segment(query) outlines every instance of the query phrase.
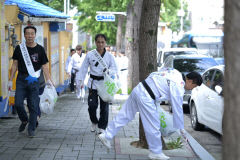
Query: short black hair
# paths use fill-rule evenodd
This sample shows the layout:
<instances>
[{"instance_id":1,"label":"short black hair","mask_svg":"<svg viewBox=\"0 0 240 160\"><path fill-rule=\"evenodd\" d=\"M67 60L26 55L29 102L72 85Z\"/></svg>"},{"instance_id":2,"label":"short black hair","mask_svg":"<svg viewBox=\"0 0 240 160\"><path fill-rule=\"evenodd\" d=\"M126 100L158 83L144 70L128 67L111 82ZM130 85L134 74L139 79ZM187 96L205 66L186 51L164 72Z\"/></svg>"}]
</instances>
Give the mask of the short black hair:
<instances>
[{"instance_id":1,"label":"short black hair","mask_svg":"<svg viewBox=\"0 0 240 160\"><path fill-rule=\"evenodd\" d=\"M106 42L107 40L107 39L105 35L103 34L98 34L95 36L95 40L96 42L98 38L101 37L105 39Z\"/></svg>"},{"instance_id":2,"label":"short black hair","mask_svg":"<svg viewBox=\"0 0 240 160\"><path fill-rule=\"evenodd\" d=\"M79 50L77 51L82 50L82 46L81 45L77 45L76 48L76 50Z\"/></svg>"},{"instance_id":3,"label":"short black hair","mask_svg":"<svg viewBox=\"0 0 240 160\"><path fill-rule=\"evenodd\" d=\"M75 49L71 49L70 52L76 51L75 50Z\"/></svg>"},{"instance_id":4,"label":"short black hair","mask_svg":"<svg viewBox=\"0 0 240 160\"><path fill-rule=\"evenodd\" d=\"M35 35L37 31L36 27L35 27L31 25L30 26L26 26L24 29L24 35L27 29L33 29L35 31Z\"/></svg>"},{"instance_id":5,"label":"short black hair","mask_svg":"<svg viewBox=\"0 0 240 160\"><path fill-rule=\"evenodd\" d=\"M191 72L186 75L187 79L189 79L193 81L193 83L198 85L199 87L201 85L203 81L201 76L198 72L192 71L194 72Z\"/></svg>"}]
</instances>

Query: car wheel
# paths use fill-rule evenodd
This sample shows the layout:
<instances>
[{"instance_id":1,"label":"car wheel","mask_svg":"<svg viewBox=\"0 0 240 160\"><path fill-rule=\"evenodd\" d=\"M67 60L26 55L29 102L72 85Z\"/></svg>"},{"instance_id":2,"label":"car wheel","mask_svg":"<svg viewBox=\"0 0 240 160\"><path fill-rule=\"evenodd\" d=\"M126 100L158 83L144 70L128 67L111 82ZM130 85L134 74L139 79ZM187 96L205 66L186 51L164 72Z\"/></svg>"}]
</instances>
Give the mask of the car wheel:
<instances>
[{"instance_id":1,"label":"car wheel","mask_svg":"<svg viewBox=\"0 0 240 160\"><path fill-rule=\"evenodd\" d=\"M202 124L198 122L197 112L196 107L194 103L192 103L191 106L190 116L191 120L191 124L193 128L193 129L198 131L203 129L204 128L204 124L203 126Z\"/></svg>"}]
</instances>

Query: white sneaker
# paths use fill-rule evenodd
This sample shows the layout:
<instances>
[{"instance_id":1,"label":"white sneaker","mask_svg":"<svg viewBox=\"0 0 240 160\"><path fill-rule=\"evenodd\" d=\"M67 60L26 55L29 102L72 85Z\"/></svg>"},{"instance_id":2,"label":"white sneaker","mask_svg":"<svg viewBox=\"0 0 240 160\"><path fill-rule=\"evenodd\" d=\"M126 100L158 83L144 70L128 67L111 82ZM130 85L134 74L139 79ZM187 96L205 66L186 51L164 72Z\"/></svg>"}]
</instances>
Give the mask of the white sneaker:
<instances>
[{"instance_id":1,"label":"white sneaker","mask_svg":"<svg viewBox=\"0 0 240 160\"><path fill-rule=\"evenodd\" d=\"M100 128L99 129L98 134L104 133L105 130Z\"/></svg>"},{"instance_id":2,"label":"white sneaker","mask_svg":"<svg viewBox=\"0 0 240 160\"><path fill-rule=\"evenodd\" d=\"M170 158L170 157L167 156L163 153L159 154L155 154L151 152L148 156L151 160L166 160Z\"/></svg>"},{"instance_id":3,"label":"white sneaker","mask_svg":"<svg viewBox=\"0 0 240 160\"><path fill-rule=\"evenodd\" d=\"M97 127L97 124L92 123L91 130L91 132L95 132Z\"/></svg>"},{"instance_id":4,"label":"white sneaker","mask_svg":"<svg viewBox=\"0 0 240 160\"><path fill-rule=\"evenodd\" d=\"M109 150L111 148L111 144L110 141L105 138L105 133L102 133L98 135L98 137L104 146L106 146Z\"/></svg>"}]
</instances>

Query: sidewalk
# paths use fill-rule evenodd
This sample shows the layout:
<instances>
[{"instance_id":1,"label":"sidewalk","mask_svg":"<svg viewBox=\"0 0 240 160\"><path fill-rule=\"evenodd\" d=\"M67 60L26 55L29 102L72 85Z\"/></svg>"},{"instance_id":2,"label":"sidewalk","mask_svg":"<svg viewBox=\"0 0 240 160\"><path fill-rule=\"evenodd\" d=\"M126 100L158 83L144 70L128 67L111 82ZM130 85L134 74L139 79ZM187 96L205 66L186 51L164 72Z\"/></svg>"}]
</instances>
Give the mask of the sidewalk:
<instances>
[{"instance_id":1,"label":"sidewalk","mask_svg":"<svg viewBox=\"0 0 240 160\"><path fill-rule=\"evenodd\" d=\"M0 160L148 160L148 150L135 148L130 145L131 142L138 140L138 125L139 117L137 113L135 119L119 131L112 143L112 149L108 150L102 145L95 133L90 132L90 127L91 125L88 114L88 106L85 98L85 104L76 98L75 94L66 93L60 96L56 104L54 113L50 115L43 115L39 122L39 125L36 131L36 138L28 138L26 132L22 133L18 133L18 129L20 122L18 118L12 119L0 119ZM164 151L164 153L171 157L170 160L196 160L203 159L198 156L204 153L195 153L189 145L185 145L182 149L178 150ZM110 105L109 113L109 123L119 110L126 97L120 96L114 104ZM170 137L174 139L174 136Z\"/></svg>"}]
</instances>

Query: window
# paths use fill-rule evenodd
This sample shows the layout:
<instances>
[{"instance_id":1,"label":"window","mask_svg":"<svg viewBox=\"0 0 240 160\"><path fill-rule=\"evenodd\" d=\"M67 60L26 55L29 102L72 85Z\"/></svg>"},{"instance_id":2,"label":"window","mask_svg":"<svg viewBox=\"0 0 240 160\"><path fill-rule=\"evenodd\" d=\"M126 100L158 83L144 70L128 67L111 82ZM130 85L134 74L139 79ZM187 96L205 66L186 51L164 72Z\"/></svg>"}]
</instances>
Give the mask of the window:
<instances>
[{"instance_id":1,"label":"window","mask_svg":"<svg viewBox=\"0 0 240 160\"><path fill-rule=\"evenodd\" d=\"M213 82L212 89L215 90L215 86L218 85L223 88L224 81L222 72L218 70L217 70L214 77Z\"/></svg>"},{"instance_id":2,"label":"window","mask_svg":"<svg viewBox=\"0 0 240 160\"><path fill-rule=\"evenodd\" d=\"M211 70L207 72L203 75L203 83L210 88L211 88L211 81L213 77L215 70Z\"/></svg>"},{"instance_id":3,"label":"window","mask_svg":"<svg viewBox=\"0 0 240 160\"><path fill-rule=\"evenodd\" d=\"M162 51L161 50L158 54L157 61L159 67L162 65L161 60L162 55Z\"/></svg>"},{"instance_id":4,"label":"window","mask_svg":"<svg viewBox=\"0 0 240 160\"><path fill-rule=\"evenodd\" d=\"M165 60L164 67L170 68L173 68L173 58L174 60L173 56L170 56Z\"/></svg>"},{"instance_id":5,"label":"window","mask_svg":"<svg viewBox=\"0 0 240 160\"><path fill-rule=\"evenodd\" d=\"M168 52L164 52L163 62L164 60L165 62L165 60L168 56L172 55L176 56L177 55L184 55L197 54L197 52L193 51L172 51Z\"/></svg>"},{"instance_id":6,"label":"window","mask_svg":"<svg viewBox=\"0 0 240 160\"><path fill-rule=\"evenodd\" d=\"M194 71L198 72L202 72L209 68L210 67L217 65L216 61L212 58L199 58L189 59L185 58L187 59L175 59L174 62L174 68L181 72L188 72L186 73Z\"/></svg>"}]
</instances>

